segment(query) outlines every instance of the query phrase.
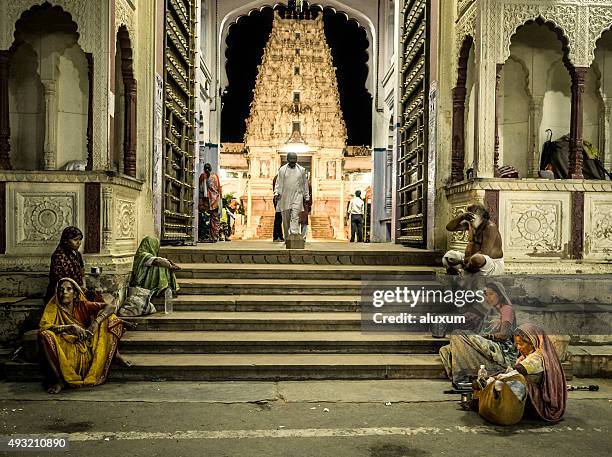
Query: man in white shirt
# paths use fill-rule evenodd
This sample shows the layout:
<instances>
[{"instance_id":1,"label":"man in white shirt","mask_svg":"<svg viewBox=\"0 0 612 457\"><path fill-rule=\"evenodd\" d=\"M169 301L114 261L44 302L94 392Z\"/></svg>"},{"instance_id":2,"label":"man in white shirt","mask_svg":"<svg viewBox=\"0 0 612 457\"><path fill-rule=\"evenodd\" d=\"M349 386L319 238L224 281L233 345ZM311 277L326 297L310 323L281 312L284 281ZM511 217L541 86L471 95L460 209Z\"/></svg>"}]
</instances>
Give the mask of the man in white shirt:
<instances>
[{"instance_id":1,"label":"man in white shirt","mask_svg":"<svg viewBox=\"0 0 612 457\"><path fill-rule=\"evenodd\" d=\"M284 232L287 239L291 235L298 235L301 239L301 231L299 221L299 215L304 209L303 203L310 201L308 182L304 168L297 164L297 154L291 152L287 154L287 163L280 168L278 173L278 177L274 191L277 201L276 211L282 214Z\"/></svg>"},{"instance_id":2,"label":"man in white shirt","mask_svg":"<svg viewBox=\"0 0 612 457\"><path fill-rule=\"evenodd\" d=\"M351 235L350 242L356 241L363 242L363 227L364 205L364 201L360 197L361 193L358 189L355 193L355 197L350 201L348 209L347 214L350 219L351 225Z\"/></svg>"}]
</instances>

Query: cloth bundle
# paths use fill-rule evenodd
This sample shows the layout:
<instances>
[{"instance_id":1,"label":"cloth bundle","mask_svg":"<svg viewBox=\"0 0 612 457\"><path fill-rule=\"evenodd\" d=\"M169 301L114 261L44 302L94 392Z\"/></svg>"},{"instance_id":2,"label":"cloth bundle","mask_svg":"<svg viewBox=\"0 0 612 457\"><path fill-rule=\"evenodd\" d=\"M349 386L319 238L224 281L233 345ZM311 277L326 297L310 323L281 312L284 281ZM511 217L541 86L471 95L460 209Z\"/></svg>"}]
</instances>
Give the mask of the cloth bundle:
<instances>
[{"instance_id":1,"label":"cloth bundle","mask_svg":"<svg viewBox=\"0 0 612 457\"><path fill-rule=\"evenodd\" d=\"M479 415L490 422L500 425L512 425L517 423L522 419L526 401L526 380L521 374L515 371L511 371L505 375L502 375L500 381L490 377L487 385L480 393L479 398L478 411Z\"/></svg>"},{"instance_id":2,"label":"cloth bundle","mask_svg":"<svg viewBox=\"0 0 612 457\"><path fill-rule=\"evenodd\" d=\"M155 291L135 286L133 287L129 287L128 292L128 296L118 312L119 316L128 317L146 315L156 313L156 309L151 302L151 299Z\"/></svg>"}]
</instances>

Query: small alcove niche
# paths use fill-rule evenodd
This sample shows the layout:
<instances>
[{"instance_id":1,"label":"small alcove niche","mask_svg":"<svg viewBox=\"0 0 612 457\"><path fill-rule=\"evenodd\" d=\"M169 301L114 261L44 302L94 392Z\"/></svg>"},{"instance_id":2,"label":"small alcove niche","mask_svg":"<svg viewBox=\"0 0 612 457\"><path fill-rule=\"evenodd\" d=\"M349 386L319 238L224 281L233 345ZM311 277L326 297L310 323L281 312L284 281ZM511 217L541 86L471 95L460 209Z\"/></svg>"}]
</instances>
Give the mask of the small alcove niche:
<instances>
[{"instance_id":1,"label":"small alcove niche","mask_svg":"<svg viewBox=\"0 0 612 457\"><path fill-rule=\"evenodd\" d=\"M529 22L518 29L511 40L510 56L504 64L500 74L499 109L499 165L513 165L519 171L520 177L537 177L542 146L552 132L552 141L559 140L570 132L571 112L571 77L568 68L572 68L568 58L568 50L563 32L552 24L539 20ZM602 77L596 61L586 74L584 97L583 139L598 148L602 148L602 112L603 102L601 91Z\"/></svg>"},{"instance_id":2,"label":"small alcove niche","mask_svg":"<svg viewBox=\"0 0 612 457\"><path fill-rule=\"evenodd\" d=\"M83 169L87 161L87 136L89 93L89 61L78 42L77 24L73 22L71 16L59 7L44 3L25 12L15 24L15 39L10 49L9 70L9 89L10 157L13 168L19 170L57 170L68 164L78 162Z\"/></svg>"},{"instance_id":3,"label":"small alcove niche","mask_svg":"<svg viewBox=\"0 0 612 457\"><path fill-rule=\"evenodd\" d=\"M590 73L599 78L594 85L598 95L600 96L600 107L598 119L599 146L600 156L605 168L609 170L612 166L612 148L611 141L612 133L610 123L610 119L612 108L612 30L607 30L597 42L594 54L595 58L592 64ZM589 83L589 79L587 79L587 84ZM594 111L592 107L590 111Z\"/></svg>"}]
</instances>

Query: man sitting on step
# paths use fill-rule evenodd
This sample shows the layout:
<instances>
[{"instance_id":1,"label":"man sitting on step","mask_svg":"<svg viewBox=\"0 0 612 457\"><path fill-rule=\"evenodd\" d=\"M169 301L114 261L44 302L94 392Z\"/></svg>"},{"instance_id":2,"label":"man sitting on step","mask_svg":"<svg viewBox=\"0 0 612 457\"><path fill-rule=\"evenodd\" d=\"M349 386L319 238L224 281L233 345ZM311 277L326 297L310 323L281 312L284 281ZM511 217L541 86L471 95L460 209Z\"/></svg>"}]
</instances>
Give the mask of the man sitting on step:
<instances>
[{"instance_id":1,"label":"man sitting on step","mask_svg":"<svg viewBox=\"0 0 612 457\"><path fill-rule=\"evenodd\" d=\"M467 273L472 274L478 273L482 275L501 275L504 271L504 262L501 235L496 224L490 221L488 210L480 203L475 203L467 206L467 211L458 215L447 224L446 229L451 232L468 231L468 243L464 252L453 250L448 251L443 257L443 264L447 269L447 273L455 275Z\"/></svg>"}]
</instances>

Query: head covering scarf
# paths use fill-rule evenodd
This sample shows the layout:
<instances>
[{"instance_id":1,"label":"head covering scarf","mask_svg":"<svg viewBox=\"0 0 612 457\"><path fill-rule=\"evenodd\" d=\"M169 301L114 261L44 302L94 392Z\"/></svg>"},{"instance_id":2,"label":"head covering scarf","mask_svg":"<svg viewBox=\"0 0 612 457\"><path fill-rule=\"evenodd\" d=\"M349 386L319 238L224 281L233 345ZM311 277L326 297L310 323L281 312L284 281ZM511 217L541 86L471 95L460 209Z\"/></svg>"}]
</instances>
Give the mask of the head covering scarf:
<instances>
[{"instance_id":1,"label":"head covering scarf","mask_svg":"<svg viewBox=\"0 0 612 457\"><path fill-rule=\"evenodd\" d=\"M152 258L157 257L160 248L160 244L159 240L150 236L146 236L141 242L135 254L132 272L132 281L134 284L143 285L148 269L146 263ZM145 286L144 286L146 288L150 288Z\"/></svg>"},{"instance_id":2,"label":"head covering scarf","mask_svg":"<svg viewBox=\"0 0 612 457\"><path fill-rule=\"evenodd\" d=\"M512 307L512 303L502 283L497 281L492 281L487 283L485 287L495 291L499 298L499 302L496 306L489 309L483 319L482 324L479 330L479 333L495 333L500 331L501 320L500 319L502 306L506 305ZM513 311L513 316L508 336L508 350L514 352L515 350L512 340L512 334L516 326L516 317Z\"/></svg>"},{"instance_id":3,"label":"head covering scarf","mask_svg":"<svg viewBox=\"0 0 612 457\"><path fill-rule=\"evenodd\" d=\"M516 329L515 334L520 336L529 340L535 349L541 354L544 361L544 371L542 380L539 385L529 382L527 386L528 393L535 410L542 419L555 422L561 419L565 411L567 395L566 382L562 367L556 351L553 345L543 329L531 324L523 324ZM517 363L524 359L524 355L517 358Z\"/></svg>"},{"instance_id":4,"label":"head covering scarf","mask_svg":"<svg viewBox=\"0 0 612 457\"><path fill-rule=\"evenodd\" d=\"M486 288L490 288L496 292L499 298L500 305L506 304L507 305L513 305L502 283L498 281L491 281L486 284Z\"/></svg>"},{"instance_id":5,"label":"head covering scarf","mask_svg":"<svg viewBox=\"0 0 612 457\"><path fill-rule=\"evenodd\" d=\"M84 284L84 265L81 253L70 246L69 240L80 237L83 238L83 234L81 230L74 226L68 226L63 230L59 244L52 255L49 274L49 282L47 292L45 299L45 303L51 299L56 291L57 282L62 278L68 278L72 279L80 286Z\"/></svg>"}]
</instances>

